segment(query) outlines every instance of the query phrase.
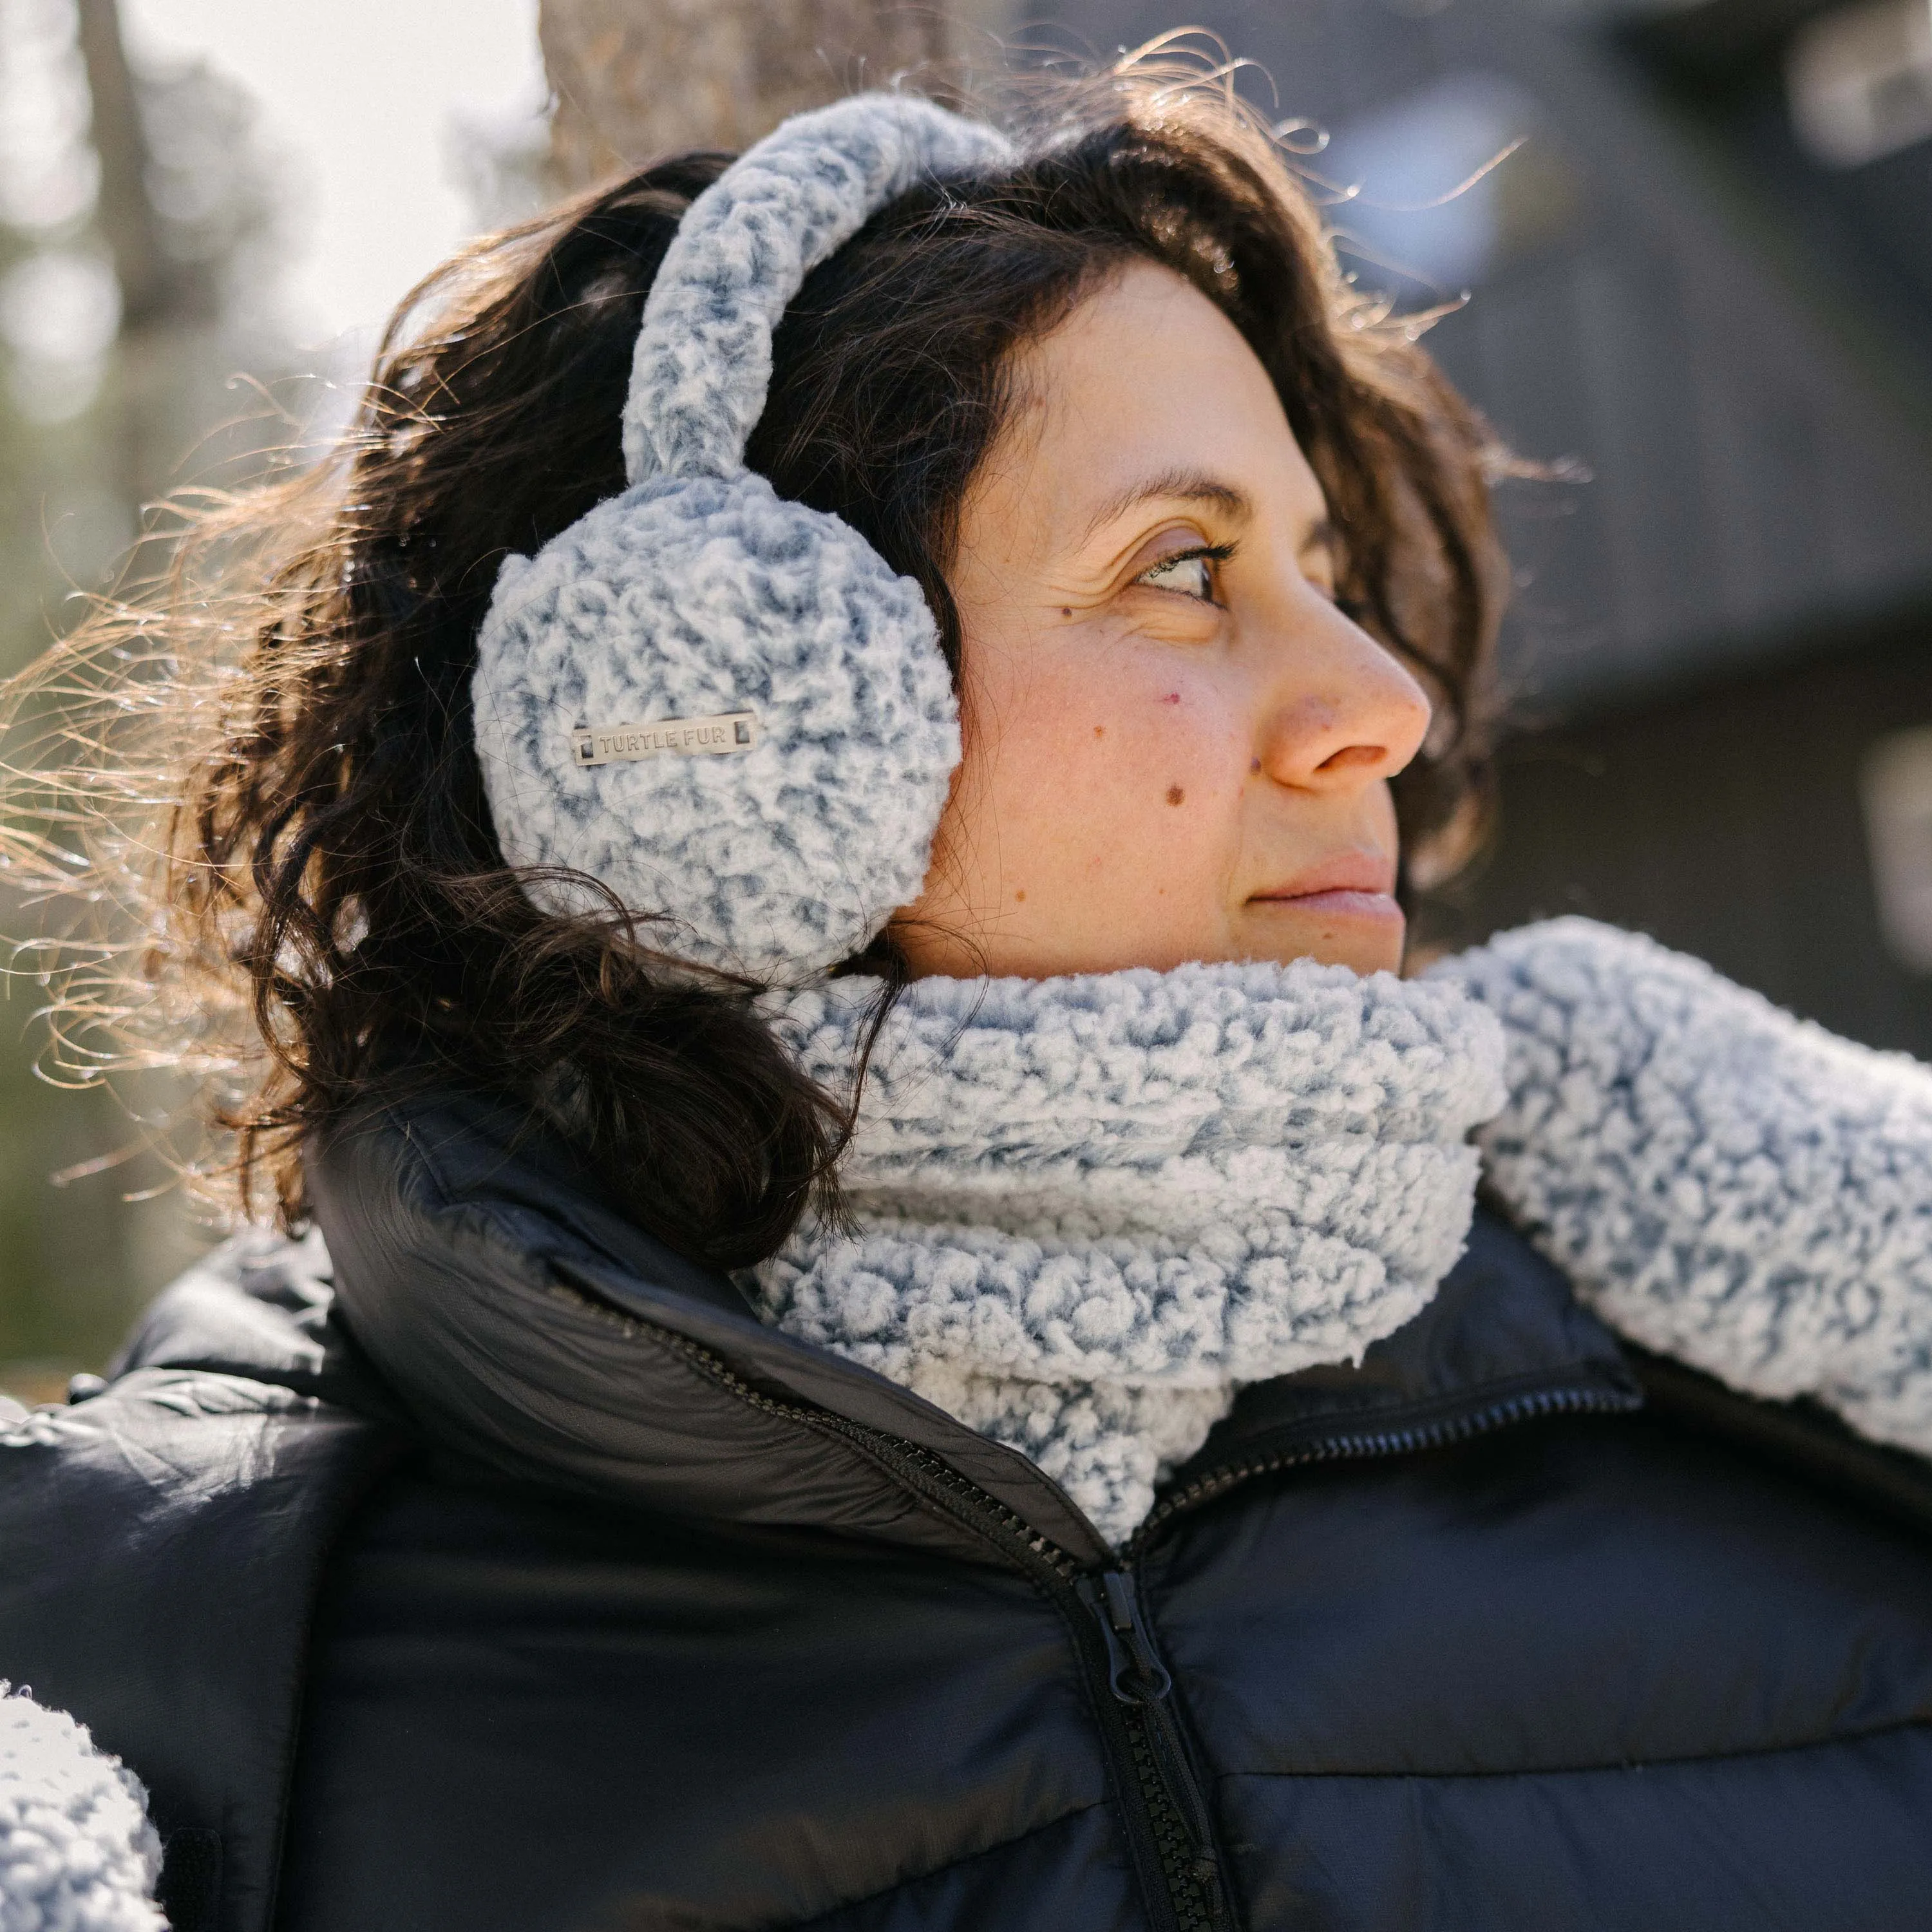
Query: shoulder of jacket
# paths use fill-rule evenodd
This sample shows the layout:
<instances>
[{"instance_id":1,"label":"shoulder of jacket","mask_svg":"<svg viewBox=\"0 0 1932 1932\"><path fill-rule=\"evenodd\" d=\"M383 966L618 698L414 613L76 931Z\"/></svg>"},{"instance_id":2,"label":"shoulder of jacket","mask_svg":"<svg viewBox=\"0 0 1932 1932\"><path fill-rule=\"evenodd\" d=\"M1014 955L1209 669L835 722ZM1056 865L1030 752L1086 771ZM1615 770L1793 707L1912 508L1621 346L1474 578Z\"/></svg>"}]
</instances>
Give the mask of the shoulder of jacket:
<instances>
[{"instance_id":1,"label":"shoulder of jacket","mask_svg":"<svg viewBox=\"0 0 1932 1932\"><path fill-rule=\"evenodd\" d=\"M8 1629L9 1601L22 1588L42 1600L65 1579L91 1592L116 1572L129 1586L145 1588L144 1570L178 1560L184 1548L240 1541L257 1556L308 1534L313 1504L344 1486L356 1486L362 1468L392 1460L398 1442L383 1421L280 1384L217 1370L154 1366L134 1370L78 1402L27 1411L11 1402L0 1416L0 1634Z\"/></svg>"},{"instance_id":2,"label":"shoulder of jacket","mask_svg":"<svg viewBox=\"0 0 1932 1932\"><path fill-rule=\"evenodd\" d=\"M88 1400L11 1416L0 1429L0 1658L40 1703L71 1714L145 1784L162 1839L217 1846L223 1899L271 1900L309 1635L326 1564L354 1511L397 1460L407 1439L379 1420L272 1382L214 1370L151 1367L128 1372ZM266 1932L251 1904L223 1923Z\"/></svg>"}]
</instances>

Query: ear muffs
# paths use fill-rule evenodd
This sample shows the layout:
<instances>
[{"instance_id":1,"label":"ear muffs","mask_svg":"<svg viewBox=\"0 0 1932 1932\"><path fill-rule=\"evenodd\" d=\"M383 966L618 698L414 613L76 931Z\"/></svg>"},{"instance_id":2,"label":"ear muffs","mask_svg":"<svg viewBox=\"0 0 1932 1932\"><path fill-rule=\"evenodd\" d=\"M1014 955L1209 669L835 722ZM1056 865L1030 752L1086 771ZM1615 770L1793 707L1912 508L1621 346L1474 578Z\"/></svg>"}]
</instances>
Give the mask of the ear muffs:
<instances>
[{"instance_id":1,"label":"ear muffs","mask_svg":"<svg viewBox=\"0 0 1932 1932\"><path fill-rule=\"evenodd\" d=\"M996 165L1011 155L1003 136L914 97L870 94L794 118L742 155L688 210L647 297L622 428L628 489L596 508L531 557L506 560L479 634L472 692L476 746L504 858L515 867L568 868L601 880L628 909L665 919L652 942L674 956L773 982L796 982L859 951L921 887L961 744L952 686L923 595L841 519L780 497L742 459L770 386L772 330L806 276L886 202L922 178ZM528 890L546 910L585 910L583 889L537 878Z\"/></svg>"}]
</instances>

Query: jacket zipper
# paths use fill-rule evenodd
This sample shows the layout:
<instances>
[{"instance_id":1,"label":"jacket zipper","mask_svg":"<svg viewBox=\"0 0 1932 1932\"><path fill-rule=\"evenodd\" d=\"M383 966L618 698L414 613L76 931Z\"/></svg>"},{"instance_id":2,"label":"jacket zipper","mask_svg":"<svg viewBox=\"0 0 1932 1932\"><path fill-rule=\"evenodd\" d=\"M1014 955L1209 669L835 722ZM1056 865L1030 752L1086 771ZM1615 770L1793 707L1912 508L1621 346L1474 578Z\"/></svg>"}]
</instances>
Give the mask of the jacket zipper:
<instances>
[{"instance_id":1,"label":"jacket zipper","mask_svg":"<svg viewBox=\"0 0 1932 1932\"><path fill-rule=\"evenodd\" d=\"M1004 1560L1028 1576L1063 1612L1085 1673L1105 1686L1093 1703L1120 1798L1120 1810L1147 1905L1160 1932L1225 1932L1228 1926L1204 1799L1188 1761L1168 1698L1172 1682L1153 1652L1129 1577L1120 1570L1100 1572L1124 1597L1132 1640L1124 1645L1110 1620L1095 1617L1081 1588L1094 1574L934 1454L904 1439L825 1411L770 1396L748 1385L710 1351L676 1333L618 1316L613 1318L676 1351L708 1377L754 1407L858 1445L902 1487L934 1503L990 1545ZM1204 1889L1199 1868L1208 1866L1212 1886ZM1144 1678L1137 1662L1142 1657L1153 1666Z\"/></svg>"},{"instance_id":2,"label":"jacket zipper","mask_svg":"<svg viewBox=\"0 0 1932 1932\"><path fill-rule=\"evenodd\" d=\"M1125 1712L1132 1768L1153 1828L1156 1849L1178 1922L1187 1932L1214 1932L1227 1924L1220 1861L1208 1807L1171 1703L1172 1678L1154 1649L1142 1615L1133 1576L1126 1570L1109 1570L1080 1579L1076 1590L1101 1630L1108 1658L1109 1689Z\"/></svg>"},{"instance_id":3,"label":"jacket zipper","mask_svg":"<svg viewBox=\"0 0 1932 1932\"><path fill-rule=\"evenodd\" d=\"M903 1487L931 1501L987 1542L1064 1610L1076 1606L1085 1614L1068 1621L1090 1676L1102 1665L1108 1696L1095 1701L1149 1904L1165 1932L1222 1932L1233 1924L1208 1808L1172 1703L1172 1678L1155 1651L1142 1613L1132 1568L1158 1528L1250 1478L1305 1463L1397 1455L1466 1439L1520 1421L1557 1413L1626 1412L1642 1406L1641 1390L1579 1386L1529 1392L1432 1424L1313 1438L1208 1472L1161 1501L1122 1552L1124 1565L1093 1572L941 1459L914 1443L825 1411L766 1395L750 1386L707 1348L675 1332L625 1316L590 1297L586 1300L633 1332L645 1330L750 1406L859 1445ZM1098 1631L1098 1644L1078 1640L1081 1629Z\"/></svg>"},{"instance_id":4,"label":"jacket zipper","mask_svg":"<svg viewBox=\"0 0 1932 1932\"><path fill-rule=\"evenodd\" d=\"M1530 1391L1430 1423L1382 1431L1369 1430L1305 1438L1273 1452L1225 1464L1195 1478L1157 1503L1123 1550L1130 1561L1137 1558L1153 1536L1179 1514L1217 1498L1244 1480L1294 1466L1329 1461L1365 1460L1425 1450L1484 1435L1514 1424L1558 1414L1630 1413L1643 1406L1640 1388L1578 1384Z\"/></svg>"}]
</instances>

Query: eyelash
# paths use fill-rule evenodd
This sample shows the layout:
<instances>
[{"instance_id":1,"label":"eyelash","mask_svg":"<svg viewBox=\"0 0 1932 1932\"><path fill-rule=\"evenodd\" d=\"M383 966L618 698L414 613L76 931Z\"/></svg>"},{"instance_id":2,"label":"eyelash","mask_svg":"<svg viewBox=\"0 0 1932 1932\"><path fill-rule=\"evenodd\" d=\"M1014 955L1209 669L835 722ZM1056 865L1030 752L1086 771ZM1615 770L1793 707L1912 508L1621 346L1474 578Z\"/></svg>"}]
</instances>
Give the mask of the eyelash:
<instances>
[{"instance_id":1,"label":"eyelash","mask_svg":"<svg viewBox=\"0 0 1932 1932\"><path fill-rule=\"evenodd\" d=\"M1231 544L1211 545L1204 544L1184 549L1164 556L1139 574L1135 581L1143 582L1154 572L1193 559L1204 559L1217 565L1225 562L1234 555L1235 546ZM1192 597L1193 592L1181 591L1172 593ZM1169 586L1151 584L1149 587L1165 590ZM1195 598L1198 601L1211 603L1215 601L1211 598Z\"/></svg>"},{"instance_id":2,"label":"eyelash","mask_svg":"<svg viewBox=\"0 0 1932 1932\"><path fill-rule=\"evenodd\" d=\"M1215 545L1198 545L1170 554L1140 574L1135 581L1143 582L1156 571L1192 559L1203 558L1218 565L1232 557L1236 547L1232 543ZM1333 600L1336 608L1352 622L1363 625L1372 614L1371 605L1364 599L1336 594ZM1192 596L1194 593L1176 591L1172 594ZM1195 600L1213 602L1212 598ZM1160 590L1168 586L1149 586Z\"/></svg>"}]
</instances>

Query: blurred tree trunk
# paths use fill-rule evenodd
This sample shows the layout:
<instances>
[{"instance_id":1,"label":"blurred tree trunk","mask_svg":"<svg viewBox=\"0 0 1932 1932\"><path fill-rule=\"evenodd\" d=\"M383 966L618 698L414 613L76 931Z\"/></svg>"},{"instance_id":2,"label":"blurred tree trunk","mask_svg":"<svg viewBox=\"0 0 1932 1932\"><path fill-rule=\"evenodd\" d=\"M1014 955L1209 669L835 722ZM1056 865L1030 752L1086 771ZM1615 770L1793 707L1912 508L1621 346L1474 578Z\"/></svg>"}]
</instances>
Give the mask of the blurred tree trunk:
<instances>
[{"instance_id":1,"label":"blurred tree trunk","mask_svg":"<svg viewBox=\"0 0 1932 1932\"><path fill-rule=\"evenodd\" d=\"M118 403L120 418L110 439L116 472L112 484L134 509L165 488L184 439L176 402L184 336L211 323L215 304L212 285L203 266L174 260L164 245L149 185L153 158L143 124L139 90L128 60L116 0L75 0L79 43L91 99L90 140L100 162L100 183L94 224L112 260L122 308L112 403Z\"/></svg>"},{"instance_id":2,"label":"blurred tree trunk","mask_svg":"<svg viewBox=\"0 0 1932 1932\"><path fill-rule=\"evenodd\" d=\"M136 89L122 39L116 0L76 0L77 39L85 66L92 105L90 135L101 170L95 222L111 253L121 290L124 329L139 329L169 304L168 280L145 182L149 156L139 112Z\"/></svg>"},{"instance_id":3,"label":"blurred tree trunk","mask_svg":"<svg viewBox=\"0 0 1932 1932\"><path fill-rule=\"evenodd\" d=\"M538 36L555 99L550 164L556 188L568 192L659 154L692 147L742 150L787 116L921 67L934 70L957 52L948 16L982 10L887 0L541 0Z\"/></svg>"},{"instance_id":4,"label":"blurred tree trunk","mask_svg":"<svg viewBox=\"0 0 1932 1932\"><path fill-rule=\"evenodd\" d=\"M62 0L10 20L8 50L44 87L84 85L89 110L85 129L63 128L51 156L56 165L90 148L99 166L94 196L52 218L0 224L0 262L89 272L87 284L100 291L104 256L118 309L96 315L68 354L10 340L0 351L0 370L17 404L0 416L0 669L10 673L86 611L79 597L113 583L140 504L170 486L178 460L212 422L231 410L214 356L226 256L205 245L224 202L200 196L190 218L169 213L166 190L188 177L165 134L194 114L195 182L208 185L227 162L222 127L209 122L206 89L190 100L180 73L160 80L130 67L117 0ZM144 1152L124 1106L153 1112L182 1102L182 1090L146 1081L75 1094L35 1078L32 1064L44 1035L16 1024L0 1042L0 1384L35 1400L58 1400L69 1372L102 1367L142 1299L208 1244L189 1222L178 1192L136 1208L122 1194L170 1178ZM50 712L29 704L3 749L15 767L40 757L78 758L80 742L49 730ZM11 875L0 882L0 931L8 940L67 923L21 893ZM50 1174L68 1168L87 1175L70 1193L52 1191ZM174 101L174 122L154 115L156 101ZM77 695L65 676L43 694ZM120 938L102 908L100 937ZM112 321L112 343L93 338Z\"/></svg>"}]
</instances>

